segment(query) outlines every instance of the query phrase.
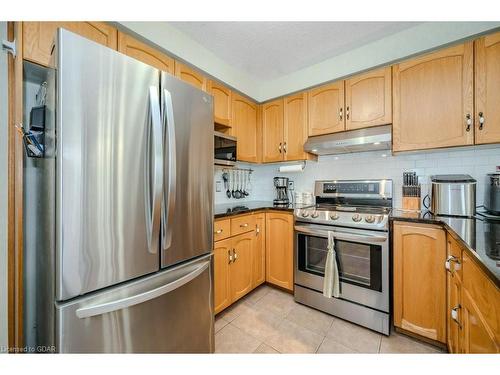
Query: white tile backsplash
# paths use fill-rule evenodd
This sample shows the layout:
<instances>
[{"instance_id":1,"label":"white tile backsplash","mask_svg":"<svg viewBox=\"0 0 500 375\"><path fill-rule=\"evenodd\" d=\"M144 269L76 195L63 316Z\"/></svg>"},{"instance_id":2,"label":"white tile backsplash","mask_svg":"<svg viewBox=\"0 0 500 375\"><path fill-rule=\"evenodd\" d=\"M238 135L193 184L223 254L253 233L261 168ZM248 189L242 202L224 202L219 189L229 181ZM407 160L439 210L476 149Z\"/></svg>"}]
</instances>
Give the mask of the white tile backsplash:
<instances>
[{"instance_id":1,"label":"white tile backsplash","mask_svg":"<svg viewBox=\"0 0 500 375\"><path fill-rule=\"evenodd\" d=\"M215 194L215 203L231 203L260 200L268 201L274 199L273 176L286 176L295 182L295 191L314 191L314 180L331 179L376 179L385 178L393 180L394 194L394 207L401 207L401 199L402 173L406 171L414 171L419 175L419 180L422 184L422 197L427 192L430 176L434 174L448 174L452 173L469 174L478 181L477 190L477 204L481 205L483 201L485 174L495 171L495 167L500 165L500 144L495 146L458 148L435 151L393 155L388 152L370 152L319 157L318 162L308 161L303 172L282 174L278 172L278 167L283 164L268 164L264 165L240 164L244 168L252 168L254 171L251 176L252 187L249 196L239 200L227 198L224 191ZM222 169L216 168L214 181L222 181Z\"/></svg>"}]
</instances>

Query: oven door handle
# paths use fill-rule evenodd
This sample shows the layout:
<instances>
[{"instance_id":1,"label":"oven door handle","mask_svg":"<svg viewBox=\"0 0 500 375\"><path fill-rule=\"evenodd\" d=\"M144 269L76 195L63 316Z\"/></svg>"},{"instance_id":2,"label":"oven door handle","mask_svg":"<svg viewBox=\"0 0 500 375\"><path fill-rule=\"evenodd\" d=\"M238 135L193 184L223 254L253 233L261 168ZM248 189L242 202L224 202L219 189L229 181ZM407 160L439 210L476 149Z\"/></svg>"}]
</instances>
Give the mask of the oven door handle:
<instances>
[{"instance_id":1,"label":"oven door handle","mask_svg":"<svg viewBox=\"0 0 500 375\"><path fill-rule=\"evenodd\" d=\"M341 240L352 241L367 242L384 242L387 240L387 236L383 236L366 234L360 235L336 231L332 230L336 239ZM300 226L296 225L295 228L296 231L301 233L308 234L321 237L328 238L328 230L319 230L310 228L306 226Z\"/></svg>"}]
</instances>

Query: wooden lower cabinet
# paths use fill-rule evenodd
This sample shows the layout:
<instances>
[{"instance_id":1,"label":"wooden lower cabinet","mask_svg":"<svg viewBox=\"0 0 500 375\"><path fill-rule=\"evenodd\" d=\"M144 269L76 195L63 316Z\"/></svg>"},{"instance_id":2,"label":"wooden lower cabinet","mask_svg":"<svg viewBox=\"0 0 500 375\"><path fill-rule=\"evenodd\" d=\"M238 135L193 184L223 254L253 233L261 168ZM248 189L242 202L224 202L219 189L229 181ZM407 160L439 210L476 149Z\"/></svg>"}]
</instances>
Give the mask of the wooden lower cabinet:
<instances>
[{"instance_id":1,"label":"wooden lower cabinet","mask_svg":"<svg viewBox=\"0 0 500 375\"><path fill-rule=\"evenodd\" d=\"M254 214L235 216L237 217L216 220L214 227L214 233L223 230L219 235L223 234L225 229L226 236L232 236L223 240L216 241L214 245L214 305L215 313L222 311L265 281L265 220L266 214L258 212ZM239 229L229 231L231 227Z\"/></svg>"},{"instance_id":2,"label":"wooden lower cabinet","mask_svg":"<svg viewBox=\"0 0 500 375\"><path fill-rule=\"evenodd\" d=\"M463 256L462 269L463 281L462 279L461 298L460 304L461 306L462 330L460 340L460 352L465 353L500 353L500 291L479 268L471 258L464 252Z\"/></svg>"},{"instance_id":3,"label":"wooden lower cabinet","mask_svg":"<svg viewBox=\"0 0 500 375\"><path fill-rule=\"evenodd\" d=\"M454 272L450 272L447 276L447 340L448 350L452 353L459 353L461 345L460 338L461 340L461 324L462 320L461 303L461 279L458 273Z\"/></svg>"},{"instance_id":4,"label":"wooden lower cabinet","mask_svg":"<svg viewBox=\"0 0 500 375\"><path fill-rule=\"evenodd\" d=\"M232 254L233 258L229 268L230 281L231 299L232 303L236 301L252 290L252 259L255 240L255 235L253 231L233 237L231 242L232 248Z\"/></svg>"},{"instance_id":5,"label":"wooden lower cabinet","mask_svg":"<svg viewBox=\"0 0 500 375\"><path fill-rule=\"evenodd\" d=\"M266 216L265 213L260 213L255 216L255 224L256 228L255 233L255 239L254 250L252 260L252 287L255 288L265 282L266 276L265 258L266 252L266 226L265 228L266 220L265 221Z\"/></svg>"},{"instance_id":6,"label":"wooden lower cabinet","mask_svg":"<svg viewBox=\"0 0 500 375\"><path fill-rule=\"evenodd\" d=\"M266 214L266 281L277 286L293 291L293 215L289 213L275 212L270 212Z\"/></svg>"},{"instance_id":7,"label":"wooden lower cabinet","mask_svg":"<svg viewBox=\"0 0 500 375\"><path fill-rule=\"evenodd\" d=\"M232 252L231 239L227 239L221 241L215 242L214 251L214 307L215 313L220 312L231 304L231 296L229 280L229 276L230 256Z\"/></svg>"},{"instance_id":8,"label":"wooden lower cabinet","mask_svg":"<svg viewBox=\"0 0 500 375\"><path fill-rule=\"evenodd\" d=\"M444 266L446 258L446 239L445 232L441 227L421 224L394 222L393 239L394 243L393 254L394 292L394 325L405 330L436 341L446 343L446 272Z\"/></svg>"}]
</instances>

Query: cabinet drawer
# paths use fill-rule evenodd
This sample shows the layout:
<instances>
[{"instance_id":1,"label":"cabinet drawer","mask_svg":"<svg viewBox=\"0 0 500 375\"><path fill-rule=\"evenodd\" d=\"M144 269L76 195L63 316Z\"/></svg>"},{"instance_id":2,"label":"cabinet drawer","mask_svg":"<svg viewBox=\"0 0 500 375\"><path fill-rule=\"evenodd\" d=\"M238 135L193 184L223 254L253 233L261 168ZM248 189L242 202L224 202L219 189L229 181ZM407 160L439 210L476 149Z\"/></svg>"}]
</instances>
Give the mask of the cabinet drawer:
<instances>
[{"instance_id":1,"label":"cabinet drawer","mask_svg":"<svg viewBox=\"0 0 500 375\"><path fill-rule=\"evenodd\" d=\"M218 220L214 222L214 242L217 241L230 237L231 233L231 228L230 219L226 219L224 220Z\"/></svg>"},{"instance_id":2,"label":"cabinet drawer","mask_svg":"<svg viewBox=\"0 0 500 375\"><path fill-rule=\"evenodd\" d=\"M231 219L231 235L233 236L251 231L255 230L255 217L251 215L247 215L243 216L234 218Z\"/></svg>"}]
</instances>

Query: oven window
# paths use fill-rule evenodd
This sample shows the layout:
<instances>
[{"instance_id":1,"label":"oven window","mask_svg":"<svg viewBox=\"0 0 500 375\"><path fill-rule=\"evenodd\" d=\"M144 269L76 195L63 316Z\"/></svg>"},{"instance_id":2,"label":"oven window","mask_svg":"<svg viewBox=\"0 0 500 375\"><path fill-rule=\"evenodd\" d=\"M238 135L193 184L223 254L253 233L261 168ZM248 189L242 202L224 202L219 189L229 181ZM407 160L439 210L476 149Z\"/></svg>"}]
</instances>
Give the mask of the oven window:
<instances>
[{"instance_id":1,"label":"oven window","mask_svg":"<svg viewBox=\"0 0 500 375\"><path fill-rule=\"evenodd\" d=\"M346 241L336 240L335 245L337 257L337 263L341 281L378 291L382 291L382 246L360 243ZM328 240L325 238L299 234L298 239L298 260L297 265L300 271L309 273L320 276L324 276Z\"/></svg>"}]
</instances>

